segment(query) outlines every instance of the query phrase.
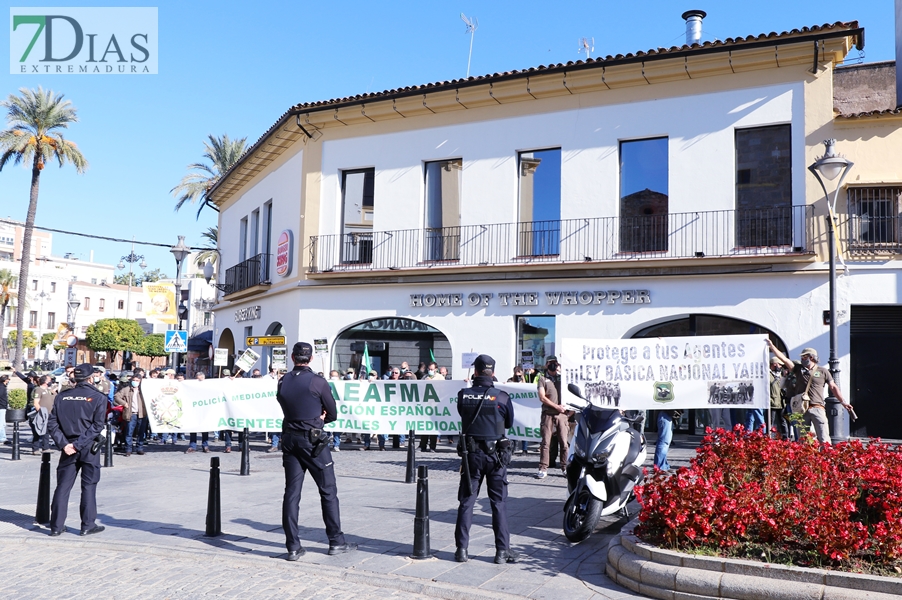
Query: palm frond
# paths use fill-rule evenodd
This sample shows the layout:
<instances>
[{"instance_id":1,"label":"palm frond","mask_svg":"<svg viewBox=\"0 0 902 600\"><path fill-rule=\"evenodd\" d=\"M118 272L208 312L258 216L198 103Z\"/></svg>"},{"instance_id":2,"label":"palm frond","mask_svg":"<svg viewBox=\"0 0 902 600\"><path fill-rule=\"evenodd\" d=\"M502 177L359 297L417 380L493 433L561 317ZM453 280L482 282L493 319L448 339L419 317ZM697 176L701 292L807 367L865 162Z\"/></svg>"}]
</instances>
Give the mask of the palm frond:
<instances>
[{"instance_id":1,"label":"palm frond","mask_svg":"<svg viewBox=\"0 0 902 600\"><path fill-rule=\"evenodd\" d=\"M204 150L202 157L209 162L192 163L187 167L190 172L170 191L176 199L175 211L180 210L186 203L199 203L197 219L207 203L206 193L214 186L221 176L231 168L240 158L246 150L246 138L231 140L227 134L218 137L210 134L204 144Z\"/></svg>"}]
</instances>

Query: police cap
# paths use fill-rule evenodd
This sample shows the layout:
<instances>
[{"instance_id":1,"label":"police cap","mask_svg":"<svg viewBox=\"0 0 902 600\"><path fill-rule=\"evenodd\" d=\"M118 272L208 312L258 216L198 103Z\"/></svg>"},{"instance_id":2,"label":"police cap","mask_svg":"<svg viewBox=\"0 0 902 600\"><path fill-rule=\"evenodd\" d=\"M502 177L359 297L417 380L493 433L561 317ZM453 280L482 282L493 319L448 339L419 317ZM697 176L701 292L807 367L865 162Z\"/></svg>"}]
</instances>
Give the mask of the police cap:
<instances>
[{"instance_id":1,"label":"police cap","mask_svg":"<svg viewBox=\"0 0 902 600\"><path fill-rule=\"evenodd\" d=\"M482 354L475 359L474 364L475 372L480 373L485 370L490 370L494 371L495 366L495 362L493 358L488 355Z\"/></svg>"},{"instance_id":2,"label":"police cap","mask_svg":"<svg viewBox=\"0 0 902 600\"><path fill-rule=\"evenodd\" d=\"M305 358L309 359L313 354L313 349L312 345L306 342L298 342L294 344L292 351L292 357L301 358Z\"/></svg>"},{"instance_id":3,"label":"police cap","mask_svg":"<svg viewBox=\"0 0 902 600\"><path fill-rule=\"evenodd\" d=\"M81 381L87 379L93 375L94 369L92 365L88 363L78 364L74 369L74 374L76 381Z\"/></svg>"}]
</instances>

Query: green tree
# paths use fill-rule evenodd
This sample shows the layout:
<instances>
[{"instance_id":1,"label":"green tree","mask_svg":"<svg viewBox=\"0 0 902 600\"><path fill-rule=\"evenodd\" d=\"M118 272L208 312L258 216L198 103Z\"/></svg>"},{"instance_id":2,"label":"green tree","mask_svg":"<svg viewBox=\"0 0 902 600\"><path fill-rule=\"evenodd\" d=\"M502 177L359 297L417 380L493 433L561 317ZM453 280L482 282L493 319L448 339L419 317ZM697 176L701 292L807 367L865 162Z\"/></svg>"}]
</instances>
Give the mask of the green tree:
<instances>
[{"instance_id":1,"label":"green tree","mask_svg":"<svg viewBox=\"0 0 902 600\"><path fill-rule=\"evenodd\" d=\"M53 332L49 332L45 333L41 336L40 345L40 349L45 349L52 345L53 341L57 335Z\"/></svg>"},{"instance_id":2,"label":"green tree","mask_svg":"<svg viewBox=\"0 0 902 600\"><path fill-rule=\"evenodd\" d=\"M30 330L25 330L23 333L21 346L17 345L18 337L18 331L10 331L8 337L8 347L19 347L29 349L37 347L38 341L35 333Z\"/></svg>"},{"instance_id":3,"label":"green tree","mask_svg":"<svg viewBox=\"0 0 902 600\"><path fill-rule=\"evenodd\" d=\"M111 362L115 361L117 353L121 351L136 351L145 333L141 327L135 320L129 319L100 319L87 328L85 339L89 348L94 351L104 351L110 353Z\"/></svg>"},{"instance_id":4,"label":"green tree","mask_svg":"<svg viewBox=\"0 0 902 600\"><path fill-rule=\"evenodd\" d=\"M169 278L166 274L161 272L159 268L144 272L143 274L135 273L127 273L114 276L114 283L122 285L129 285L129 279L131 276L131 286L141 286L145 282L153 282Z\"/></svg>"},{"instance_id":5,"label":"green tree","mask_svg":"<svg viewBox=\"0 0 902 600\"><path fill-rule=\"evenodd\" d=\"M208 205L207 193L232 166L239 160L246 150L246 138L231 140L227 134L217 138L211 134L204 143L205 151L202 156L210 163L195 163L188 165L189 173L170 191L177 200L174 211L180 210L186 203L200 204L197 214L197 219L204 207Z\"/></svg>"},{"instance_id":6,"label":"green tree","mask_svg":"<svg viewBox=\"0 0 902 600\"><path fill-rule=\"evenodd\" d=\"M76 110L62 94L57 94L50 90L45 91L39 86L37 90L20 88L18 96L10 94L7 100L0 103L7 111L6 119L9 128L0 132L0 170L9 163L18 164L32 162L30 196L23 237L19 282L28 282L31 259L31 246L38 201L40 176L47 161L56 160L61 167L70 161L79 173L83 173L87 167L87 161L75 143L64 138L61 130L78 121ZM25 339L21 334L24 321L25 302L19 302L17 306L17 345L13 362L16 368L21 368L23 355L21 342Z\"/></svg>"},{"instance_id":7,"label":"green tree","mask_svg":"<svg viewBox=\"0 0 902 600\"><path fill-rule=\"evenodd\" d=\"M17 293L12 289L16 288L16 283L18 279L9 269L0 269L0 340L2 340L6 321L6 314L8 306L12 300L17 299Z\"/></svg>"},{"instance_id":8,"label":"green tree","mask_svg":"<svg viewBox=\"0 0 902 600\"><path fill-rule=\"evenodd\" d=\"M201 234L204 244L204 250L196 254L195 259L195 264L200 267L204 265L209 260L215 267L218 257L218 226L209 227L209 228Z\"/></svg>"},{"instance_id":9,"label":"green tree","mask_svg":"<svg viewBox=\"0 0 902 600\"><path fill-rule=\"evenodd\" d=\"M147 335L142 338L134 352L141 356L149 357L151 366L154 358L167 356L168 354L165 350L165 333Z\"/></svg>"}]
</instances>

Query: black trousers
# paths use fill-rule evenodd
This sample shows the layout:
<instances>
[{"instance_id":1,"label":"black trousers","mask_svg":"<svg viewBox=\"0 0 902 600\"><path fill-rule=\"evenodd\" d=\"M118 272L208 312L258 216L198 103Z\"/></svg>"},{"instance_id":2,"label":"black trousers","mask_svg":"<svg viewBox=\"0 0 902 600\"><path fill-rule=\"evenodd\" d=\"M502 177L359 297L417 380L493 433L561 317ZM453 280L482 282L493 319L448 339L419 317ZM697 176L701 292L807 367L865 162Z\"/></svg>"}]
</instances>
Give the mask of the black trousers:
<instances>
[{"instance_id":1,"label":"black trousers","mask_svg":"<svg viewBox=\"0 0 902 600\"><path fill-rule=\"evenodd\" d=\"M284 434L281 439L283 454L283 465L285 472L285 489L282 508L283 527L286 537L286 547L289 552L299 550L301 545L298 533L298 522L299 504L305 475L308 470L319 490L323 518L330 545L340 545L345 543L345 538L341 529L339 504L335 474L330 450L327 446L315 459L311 454L313 446L305 433L289 433Z\"/></svg>"},{"instance_id":2,"label":"black trousers","mask_svg":"<svg viewBox=\"0 0 902 600\"><path fill-rule=\"evenodd\" d=\"M100 453L92 454L89 446L79 450L71 456L62 451L57 470L57 485L51 502L51 518L50 525L52 530L61 531L65 529L69 496L79 471L81 471L81 498L80 505L81 527L82 531L88 530L94 527L97 514L96 495L96 488L100 478Z\"/></svg>"},{"instance_id":3,"label":"black trousers","mask_svg":"<svg viewBox=\"0 0 902 600\"><path fill-rule=\"evenodd\" d=\"M506 500L508 491L507 468L500 464L495 454L489 454L479 448L474 452L468 453L468 459L471 481L467 482L465 474L461 472L461 481L458 494L459 505L455 530L455 545L460 548L468 548L470 528L472 524L472 513L483 479L485 479L492 512L492 526L494 533L496 550L509 550L510 532L508 526L506 512Z\"/></svg>"}]
</instances>

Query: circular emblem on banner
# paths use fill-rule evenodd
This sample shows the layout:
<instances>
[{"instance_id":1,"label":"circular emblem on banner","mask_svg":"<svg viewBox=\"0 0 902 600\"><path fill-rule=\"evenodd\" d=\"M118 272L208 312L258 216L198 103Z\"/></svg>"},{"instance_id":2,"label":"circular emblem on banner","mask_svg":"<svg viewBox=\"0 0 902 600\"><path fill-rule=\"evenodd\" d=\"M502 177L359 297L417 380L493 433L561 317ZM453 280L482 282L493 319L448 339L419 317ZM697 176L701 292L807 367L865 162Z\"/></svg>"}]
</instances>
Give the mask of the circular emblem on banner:
<instances>
[{"instance_id":1,"label":"circular emblem on banner","mask_svg":"<svg viewBox=\"0 0 902 600\"><path fill-rule=\"evenodd\" d=\"M160 391L159 395L152 399L150 403L150 411L156 421L158 426L165 426L175 428L179 428L182 415L182 403L178 396L179 388L176 386L165 386Z\"/></svg>"},{"instance_id":2,"label":"circular emblem on banner","mask_svg":"<svg viewBox=\"0 0 902 600\"><path fill-rule=\"evenodd\" d=\"M276 252L276 273L282 277L286 277L290 274L292 266L292 234L291 230L283 230L277 239Z\"/></svg>"}]
</instances>

